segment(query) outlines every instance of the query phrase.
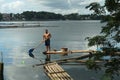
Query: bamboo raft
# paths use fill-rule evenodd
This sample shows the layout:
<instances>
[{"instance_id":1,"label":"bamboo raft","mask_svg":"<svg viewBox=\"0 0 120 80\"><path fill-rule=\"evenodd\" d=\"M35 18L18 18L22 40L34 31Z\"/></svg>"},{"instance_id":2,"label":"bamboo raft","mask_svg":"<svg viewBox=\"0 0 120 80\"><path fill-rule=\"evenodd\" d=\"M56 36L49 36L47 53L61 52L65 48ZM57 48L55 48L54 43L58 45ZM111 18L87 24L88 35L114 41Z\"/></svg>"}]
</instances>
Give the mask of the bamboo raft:
<instances>
[{"instance_id":1,"label":"bamboo raft","mask_svg":"<svg viewBox=\"0 0 120 80\"><path fill-rule=\"evenodd\" d=\"M77 63L75 62L79 63L83 63L83 64L88 60L79 60L81 59L90 58L95 55L102 55L100 54L96 54L97 51L91 50L68 50L68 48L61 48L61 50L57 51L58 50L54 50L45 52L42 53L46 55L46 64L44 64L44 68L45 72L50 79L53 80L73 80L67 72L62 69L62 67L61 67L56 63L68 63L73 62ZM71 58L59 60L54 61L50 61L50 55L53 54L61 54L65 55L68 54L72 54L73 53L87 53L89 54L82 55L78 57ZM105 60L97 60L99 61L94 61L97 63L101 63ZM120 52L115 52L115 55L120 55Z\"/></svg>"},{"instance_id":2,"label":"bamboo raft","mask_svg":"<svg viewBox=\"0 0 120 80\"><path fill-rule=\"evenodd\" d=\"M68 48L61 48L61 50L57 51L58 50L53 50L45 52L42 53L46 55L46 63L49 63L50 61L50 55L53 54L62 54L63 56L66 55L74 53L90 53L86 56L88 57L93 54L94 54L95 51L93 50L68 50Z\"/></svg>"},{"instance_id":3,"label":"bamboo raft","mask_svg":"<svg viewBox=\"0 0 120 80\"><path fill-rule=\"evenodd\" d=\"M62 49L58 51L56 50L49 51L45 52L42 53L46 54L66 54L79 53L91 53L89 52L93 53L97 51L91 50L68 50L68 48L60 48Z\"/></svg>"},{"instance_id":4,"label":"bamboo raft","mask_svg":"<svg viewBox=\"0 0 120 80\"><path fill-rule=\"evenodd\" d=\"M51 80L73 80L67 72L62 69L62 67L61 67L55 62L51 63L48 63L44 65L44 68L45 72Z\"/></svg>"}]
</instances>

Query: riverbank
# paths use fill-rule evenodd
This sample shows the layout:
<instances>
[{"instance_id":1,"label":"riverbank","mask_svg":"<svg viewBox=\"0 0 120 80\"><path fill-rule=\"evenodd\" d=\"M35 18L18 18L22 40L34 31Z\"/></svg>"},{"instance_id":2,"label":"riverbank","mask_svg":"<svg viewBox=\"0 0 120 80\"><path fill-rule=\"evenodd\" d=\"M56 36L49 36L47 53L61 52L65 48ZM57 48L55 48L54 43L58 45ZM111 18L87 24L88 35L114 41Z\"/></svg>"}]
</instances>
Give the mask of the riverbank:
<instances>
[{"instance_id":1,"label":"riverbank","mask_svg":"<svg viewBox=\"0 0 120 80\"><path fill-rule=\"evenodd\" d=\"M19 23L15 22L3 22L5 23L0 23L0 28L21 28L34 27L40 27L41 26L40 23L31 23L29 22L27 23L28 22L24 23L20 22L22 23L17 22Z\"/></svg>"},{"instance_id":2,"label":"riverbank","mask_svg":"<svg viewBox=\"0 0 120 80\"><path fill-rule=\"evenodd\" d=\"M0 29L9 28L27 28L40 27L59 27L57 26L48 24L44 24L44 20L43 22L37 21L23 21L25 22L21 21L19 22L15 21L13 22L0 22ZM47 21L46 20L46 22L47 22ZM48 22L49 22L49 21L48 20ZM55 22L56 22L56 21L55 20Z\"/></svg>"},{"instance_id":3,"label":"riverbank","mask_svg":"<svg viewBox=\"0 0 120 80\"><path fill-rule=\"evenodd\" d=\"M22 28L35 27L40 27L40 25L33 25L25 26L13 25L8 25L6 26L0 26L0 29L7 28Z\"/></svg>"}]
</instances>

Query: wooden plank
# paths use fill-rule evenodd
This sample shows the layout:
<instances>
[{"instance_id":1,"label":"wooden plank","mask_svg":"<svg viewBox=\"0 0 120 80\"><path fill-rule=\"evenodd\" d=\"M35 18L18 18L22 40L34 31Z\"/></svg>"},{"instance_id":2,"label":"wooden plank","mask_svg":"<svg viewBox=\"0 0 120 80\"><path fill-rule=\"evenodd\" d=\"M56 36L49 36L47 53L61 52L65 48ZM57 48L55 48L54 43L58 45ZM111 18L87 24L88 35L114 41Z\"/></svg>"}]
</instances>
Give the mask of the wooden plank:
<instances>
[{"instance_id":1,"label":"wooden plank","mask_svg":"<svg viewBox=\"0 0 120 80\"><path fill-rule=\"evenodd\" d=\"M54 69L50 66L52 65L48 66L49 68L50 69L54 72L49 74L54 74L54 76L56 79L57 80L61 80L60 76L57 74L56 75L55 68Z\"/></svg>"},{"instance_id":2,"label":"wooden plank","mask_svg":"<svg viewBox=\"0 0 120 80\"><path fill-rule=\"evenodd\" d=\"M56 74L51 74L46 72L46 73L51 80L58 80L56 76Z\"/></svg>"},{"instance_id":3,"label":"wooden plank","mask_svg":"<svg viewBox=\"0 0 120 80\"><path fill-rule=\"evenodd\" d=\"M64 72L63 74L67 80L74 80L66 73L68 72ZM60 71L64 71L57 63L56 65L58 70Z\"/></svg>"},{"instance_id":4,"label":"wooden plank","mask_svg":"<svg viewBox=\"0 0 120 80\"><path fill-rule=\"evenodd\" d=\"M51 80L58 80L54 78L54 76L48 73L47 74Z\"/></svg>"},{"instance_id":5,"label":"wooden plank","mask_svg":"<svg viewBox=\"0 0 120 80\"><path fill-rule=\"evenodd\" d=\"M63 69L59 69L59 66L57 66L56 69L57 70L62 73L59 73L63 79L64 80L71 80L67 77L69 76L64 75L67 74Z\"/></svg>"},{"instance_id":6,"label":"wooden plank","mask_svg":"<svg viewBox=\"0 0 120 80\"><path fill-rule=\"evenodd\" d=\"M55 71L54 74L56 74L59 78L60 80L64 80L62 77L61 72L58 71L54 65L50 67Z\"/></svg>"},{"instance_id":7,"label":"wooden plank","mask_svg":"<svg viewBox=\"0 0 120 80\"><path fill-rule=\"evenodd\" d=\"M66 77L69 77L64 74L67 74L64 70L59 68L60 67L56 65L54 66L57 66L56 69L57 70L60 72L61 72L62 77L64 80L68 80L70 79Z\"/></svg>"},{"instance_id":8,"label":"wooden plank","mask_svg":"<svg viewBox=\"0 0 120 80\"><path fill-rule=\"evenodd\" d=\"M50 78L52 77L52 80L60 80L59 77L58 78L56 74L50 74L55 72L49 67L49 66L48 64L46 68L49 72L46 73L48 73Z\"/></svg>"},{"instance_id":9,"label":"wooden plank","mask_svg":"<svg viewBox=\"0 0 120 80\"><path fill-rule=\"evenodd\" d=\"M51 74L49 73L54 72L50 69L49 68L47 64L46 66L43 67L47 69L45 69L47 75L52 79L50 80L58 80L56 78L56 74Z\"/></svg>"},{"instance_id":10,"label":"wooden plank","mask_svg":"<svg viewBox=\"0 0 120 80\"><path fill-rule=\"evenodd\" d=\"M56 65L55 65L58 71L64 71L64 72L61 74L63 75L65 80L72 80L71 77L66 73L68 72L65 72L57 63Z\"/></svg>"},{"instance_id":11,"label":"wooden plank","mask_svg":"<svg viewBox=\"0 0 120 80\"><path fill-rule=\"evenodd\" d=\"M44 67L45 69L46 67L45 72L49 77L50 78L53 80L54 80L56 79L52 76L54 75L49 74L48 70L49 71L50 71L45 65Z\"/></svg>"},{"instance_id":12,"label":"wooden plank","mask_svg":"<svg viewBox=\"0 0 120 80\"><path fill-rule=\"evenodd\" d=\"M66 73L63 69L61 70L58 69L59 64L57 67L56 63L53 67L56 72L57 70L57 73L60 77L61 75L61 80L65 80L67 78L62 74L65 73Z\"/></svg>"},{"instance_id":13,"label":"wooden plank","mask_svg":"<svg viewBox=\"0 0 120 80\"><path fill-rule=\"evenodd\" d=\"M46 69L48 73L53 73L53 71L51 69L50 70L48 66L45 66Z\"/></svg>"},{"instance_id":14,"label":"wooden plank","mask_svg":"<svg viewBox=\"0 0 120 80\"><path fill-rule=\"evenodd\" d=\"M46 65L45 68L50 72L47 72L47 74L50 78L52 80L61 80L59 78L54 72L51 68L50 65ZM51 73L52 73L52 74L51 75Z\"/></svg>"},{"instance_id":15,"label":"wooden plank","mask_svg":"<svg viewBox=\"0 0 120 80\"><path fill-rule=\"evenodd\" d=\"M52 80L74 80L66 73L68 72L66 72L56 63L47 63L49 64L45 64L44 67L46 73L50 78Z\"/></svg>"},{"instance_id":16,"label":"wooden plank","mask_svg":"<svg viewBox=\"0 0 120 80\"><path fill-rule=\"evenodd\" d=\"M94 50L71 50L71 53L85 53L96 52Z\"/></svg>"},{"instance_id":17,"label":"wooden plank","mask_svg":"<svg viewBox=\"0 0 120 80\"><path fill-rule=\"evenodd\" d=\"M70 52L66 51L67 52L59 51L49 51L45 53L48 54L68 54Z\"/></svg>"},{"instance_id":18,"label":"wooden plank","mask_svg":"<svg viewBox=\"0 0 120 80\"><path fill-rule=\"evenodd\" d=\"M59 71L55 68L58 66L54 66L57 64L55 63L54 65L50 65L50 67L54 70L55 74L57 74L60 79L61 80L65 80L65 79L61 77L64 76L60 74L65 71Z\"/></svg>"}]
</instances>

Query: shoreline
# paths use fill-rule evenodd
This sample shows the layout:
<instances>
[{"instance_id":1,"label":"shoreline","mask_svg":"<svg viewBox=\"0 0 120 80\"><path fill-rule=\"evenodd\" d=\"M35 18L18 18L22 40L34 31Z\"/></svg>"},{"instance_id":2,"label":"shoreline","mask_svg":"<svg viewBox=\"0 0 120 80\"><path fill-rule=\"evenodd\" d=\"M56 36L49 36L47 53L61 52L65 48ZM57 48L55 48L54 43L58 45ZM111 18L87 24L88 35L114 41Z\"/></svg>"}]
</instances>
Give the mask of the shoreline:
<instances>
[{"instance_id":1,"label":"shoreline","mask_svg":"<svg viewBox=\"0 0 120 80\"><path fill-rule=\"evenodd\" d=\"M35 26L0 26L0 29L4 29L15 28L31 28L44 27L59 27L57 26L47 26L41 25L37 25Z\"/></svg>"},{"instance_id":2,"label":"shoreline","mask_svg":"<svg viewBox=\"0 0 120 80\"><path fill-rule=\"evenodd\" d=\"M34 26L21 26L17 25L19 26L15 25L10 26L12 25L8 26L0 26L0 29L11 28L28 28L33 27L31 28L36 27L41 27L43 27L39 25L39 26L38 25Z\"/></svg>"},{"instance_id":3,"label":"shoreline","mask_svg":"<svg viewBox=\"0 0 120 80\"><path fill-rule=\"evenodd\" d=\"M2 21L4 22L0 22L0 29L11 28L28 28L41 27L58 27L56 26L50 26L46 25L46 26L41 23L44 21L4 21L6 22ZM76 21L79 22L77 21L84 22L97 22L95 21L100 22L99 20L61 20L64 21L71 21L69 22L74 21L72 22ZM59 21L61 21L60 19ZM57 21L58 21L58 20L57 19ZM53 22L54 22L54 21L53 20ZM42 24L42 25L41 26L41 24Z\"/></svg>"}]
</instances>

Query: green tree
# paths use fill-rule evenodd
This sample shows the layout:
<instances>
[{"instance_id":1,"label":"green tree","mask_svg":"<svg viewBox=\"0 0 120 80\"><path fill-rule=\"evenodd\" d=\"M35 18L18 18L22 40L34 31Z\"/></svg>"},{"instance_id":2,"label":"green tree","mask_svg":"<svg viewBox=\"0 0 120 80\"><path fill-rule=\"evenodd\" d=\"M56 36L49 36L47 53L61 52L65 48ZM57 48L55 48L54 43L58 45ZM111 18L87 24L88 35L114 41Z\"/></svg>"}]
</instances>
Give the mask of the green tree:
<instances>
[{"instance_id":1,"label":"green tree","mask_svg":"<svg viewBox=\"0 0 120 80\"><path fill-rule=\"evenodd\" d=\"M111 62L106 62L104 65L104 66L106 70L105 69L105 74L103 78L101 79L103 80L110 80L114 79L114 75L115 75L119 76L120 72L119 73L120 69L120 56L119 54L115 54L119 51L120 51L118 47L116 47L116 44L120 43L120 0L105 0L105 4L102 6L98 3L96 2L92 3L85 8L89 8L89 10L93 10L94 12L94 14L99 15L104 15L102 14L106 15L104 16L102 21L100 22L106 22L106 25L102 27L101 33L100 33L103 37L104 35L104 40L102 42L103 45L105 45L103 48L103 52L101 52L101 55L104 56L107 54L108 55L112 57L114 57L109 61ZM89 43L87 44L90 46L91 46L95 45L99 43L99 36L96 37L96 36L92 38L88 38ZM104 78L108 77L107 78L107 79ZM101 45L101 42L100 43ZM109 79L108 78L109 76Z\"/></svg>"},{"instance_id":2,"label":"green tree","mask_svg":"<svg viewBox=\"0 0 120 80\"><path fill-rule=\"evenodd\" d=\"M23 18L21 14L18 13L14 15L14 19L17 20L22 20L22 18Z\"/></svg>"},{"instance_id":3,"label":"green tree","mask_svg":"<svg viewBox=\"0 0 120 80\"><path fill-rule=\"evenodd\" d=\"M37 12L31 11L26 11L22 13L23 17L27 20L34 20L35 16L35 13Z\"/></svg>"},{"instance_id":4,"label":"green tree","mask_svg":"<svg viewBox=\"0 0 120 80\"><path fill-rule=\"evenodd\" d=\"M30 11L26 11L22 13L22 14L26 21L27 20L63 20L64 18L65 17L60 14L57 14L49 12L43 12L45 11L39 12Z\"/></svg>"},{"instance_id":5,"label":"green tree","mask_svg":"<svg viewBox=\"0 0 120 80\"><path fill-rule=\"evenodd\" d=\"M91 38L89 37L85 38L89 41L88 46L92 46L96 45L98 49L99 44L100 45L103 45L105 40L105 36L100 36L98 35Z\"/></svg>"},{"instance_id":6,"label":"green tree","mask_svg":"<svg viewBox=\"0 0 120 80\"><path fill-rule=\"evenodd\" d=\"M73 13L71 14L65 15L65 18L71 20L78 20L79 16L79 14L77 13Z\"/></svg>"}]
</instances>

